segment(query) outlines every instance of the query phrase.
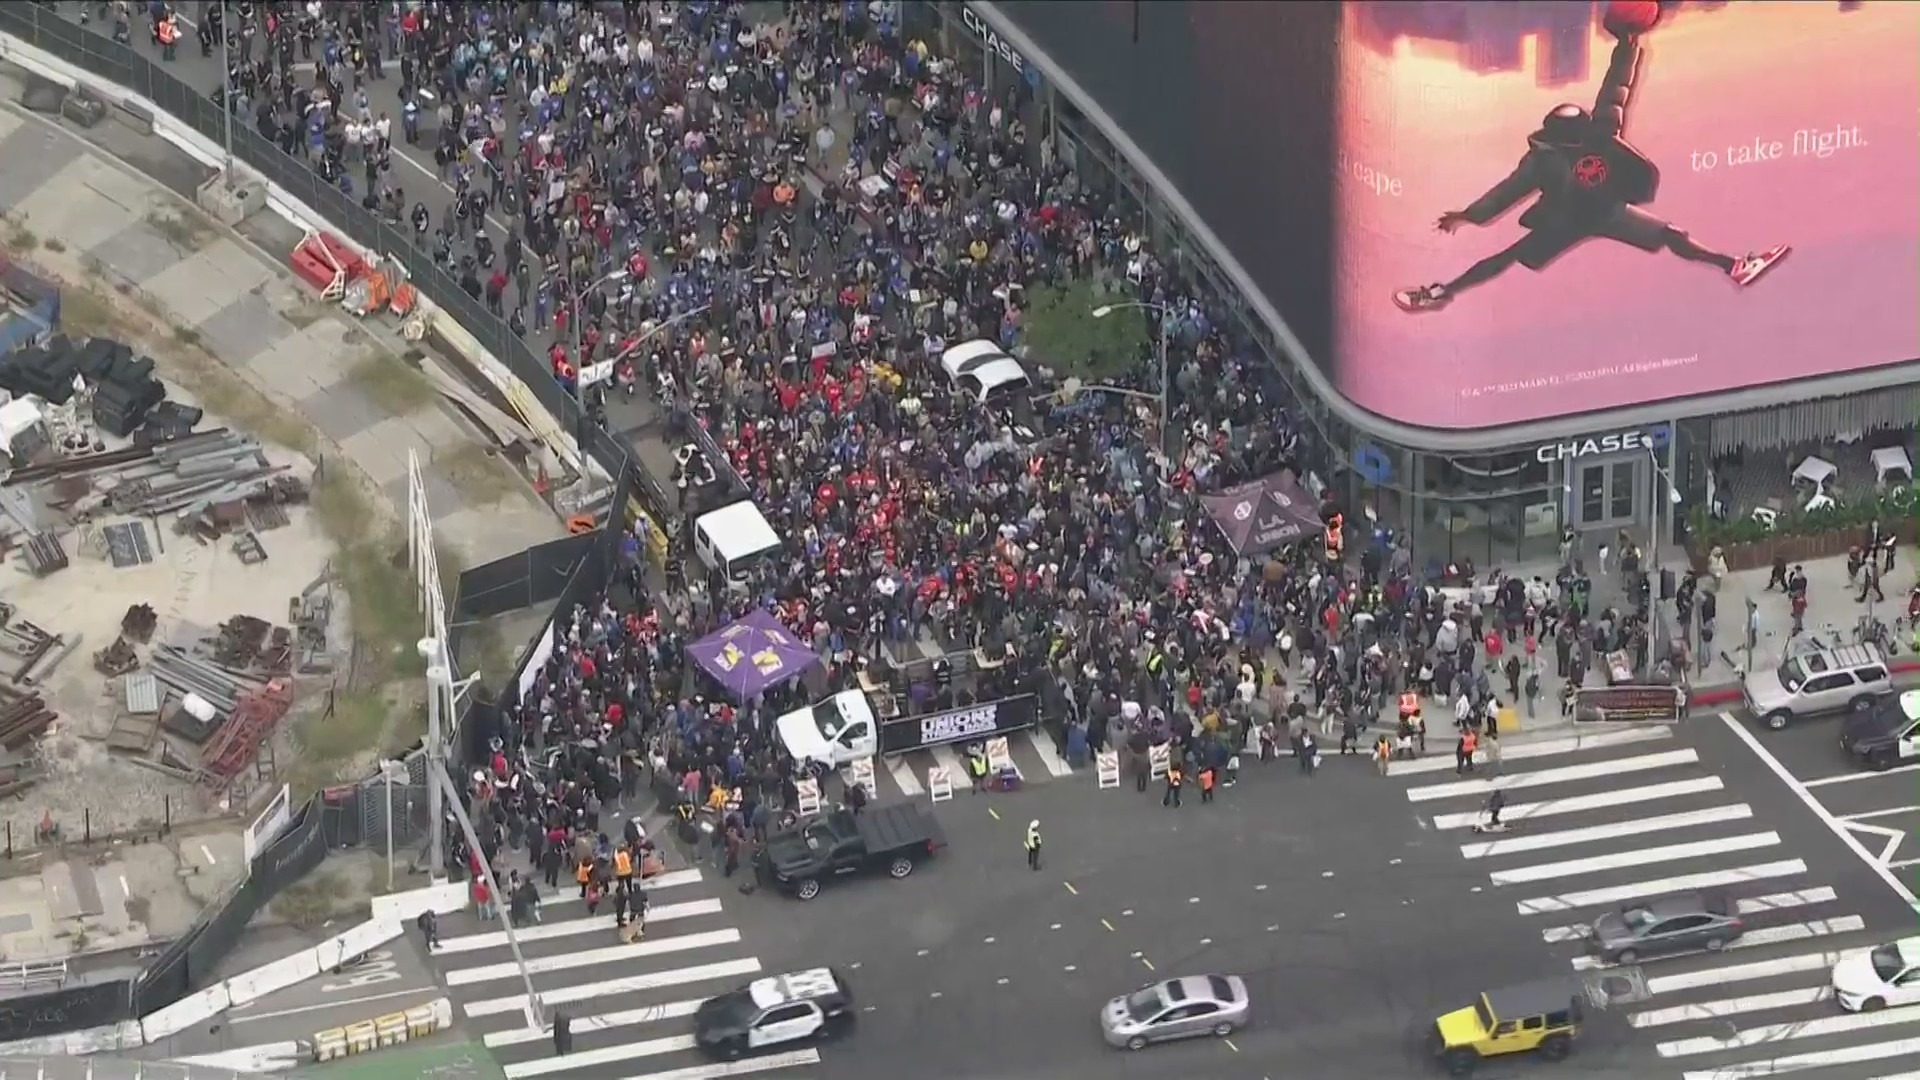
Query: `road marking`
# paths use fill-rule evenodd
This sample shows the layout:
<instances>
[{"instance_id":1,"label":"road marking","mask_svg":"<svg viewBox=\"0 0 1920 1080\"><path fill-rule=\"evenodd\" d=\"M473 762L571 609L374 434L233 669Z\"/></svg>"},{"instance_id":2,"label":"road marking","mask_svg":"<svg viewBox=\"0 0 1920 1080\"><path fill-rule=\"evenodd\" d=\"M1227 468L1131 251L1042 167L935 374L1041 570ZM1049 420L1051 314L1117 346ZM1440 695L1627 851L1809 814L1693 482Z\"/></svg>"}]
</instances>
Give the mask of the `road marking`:
<instances>
[{"instance_id":1,"label":"road marking","mask_svg":"<svg viewBox=\"0 0 1920 1080\"><path fill-rule=\"evenodd\" d=\"M131 897L131 890L126 876L122 874L118 876L118 881L124 897Z\"/></svg>"},{"instance_id":2,"label":"road marking","mask_svg":"<svg viewBox=\"0 0 1920 1080\"><path fill-rule=\"evenodd\" d=\"M1766 750L1750 731L1731 714L1720 713L1721 720L1815 815L1913 911L1920 912L1920 898L1894 875L1892 867L1873 858L1849 829L1834 817L1818 799L1770 751Z\"/></svg>"},{"instance_id":3,"label":"road marking","mask_svg":"<svg viewBox=\"0 0 1920 1080\"><path fill-rule=\"evenodd\" d=\"M814 1048L730 1062L716 1062L630 1077L626 1080L728 1080L732 1078L794 1067L820 1064L820 1053Z\"/></svg>"},{"instance_id":4,"label":"road marking","mask_svg":"<svg viewBox=\"0 0 1920 1080\"><path fill-rule=\"evenodd\" d=\"M1846 956L1870 951L1866 949L1833 950L1782 957L1739 965L1708 968L1704 970L1647 978L1646 991L1651 995L1716 986L1720 984L1761 979L1813 971L1828 971Z\"/></svg>"},{"instance_id":5,"label":"road marking","mask_svg":"<svg viewBox=\"0 0 1920 1080\"><path fill-rule=\"evenodd\" d=\"M217 859L206 844L200 844L199 849L210 865L217 865Z\"/></svg>"},{"instance_id":6,"label":"road marking","mask_svg":"<svg viewBox=\"0 0 1920 1080\"><path fill-rule=\"evenodd\" d=\"M1843 783L1854 782L1913 772L1920 771L1920 763L1890 769L1874 771L1860 771L1815 779L1808 781L1800 781L1801 785L1809 789Z\"/></svg>"},{"instance_id":7,"label":"road marking","mask_svg":"<svg viewBox=\"0 0 1920 1080\"><path fill-rule=\"evenodd\" d=\"M1223 1039L1224 1044L1231 1050L1236 1053L1240 1053L1240 1049L1231 1038Z\"/></svg>"},{"instance_id":8,"label":"road marking","mask_svg":"<svg viewBox=\"0 0 1920 1080\"><path fill-rule=\"evenodd\" d=\"M906 797L916 797L924 793L924 788L904 757L882 757L882 762L889 776Z\"/></svg>"},{"instance_id":9,"label":"road marking","mask_svg":"<svg viewBox=\"0 0 1920 1080\"><path fill-rule=\"evenodd\" d=\"M991 807L988 807L989 813L995 821L1001 820L1000 816L995 808Z\"/></svg>"},{"instance_id":10,"label":"road marking","mask_svg":"<svg viewBox=\"0 0 1920 1080\"><path fill-rule=\"evenodd\" d=\"M1677 1023L1719 1019L1741 1014L1813 1004L1831 1000L1834 995L1833 987L1822 985L1766 994L1698 1003L1627 1014L1630 1025L1639 1028L1661 1026Z\"/></svg>"},{"instance_id":11,"label":"road marking","mask_svg":"<svg viewBox=\"0 0 1920 1080\"><path fill-rule=\"evenodd\" d=\"M698 868L662 873L640 883L650 894L661 890L699 883L702 879L702 872ZM543 895L540 900L544 909L560 905L584 902L577 890L563 890L550 895Z\"/></svg>"},{"instance_id":12,"label":"road marking","mask_svg":"<svg viewBox=\"0 0 1920 1080\"><path fill-rule=\"evenodd\" d=\"M1072 775L1072 767L1053 745L1049 737L1031 730L1024 733L1025 738L1052 777L1058 778Z\"/></svg>"},{"instance_id":13,"label":"road marking","mask_svg":"<svg viewBox=\"0 0 1920 1080\"><path fill-rule=\"evenodd\" d=\"M606 933L617 929L617 915L610 913L604 915L525 927L516 930L515 935L521 944L559 939L589 933ZM722 905L719 900L710 898L681 903L649 906L645 922L649 927L656 923L722 913ZM435 955L469 952L510 946L506 932L498 931L442 938Z\"/></svg>"},{"instance_id":14,"label":"road marking","mask_svg":"<svg viewBox=\"0 0 1920 1080\"><path fill-rule=\"evenodd\" d=\"M1905 833L1898 829L1870 824L1848 822L1843 824L1845 828L1856 833L1877 837L1886 841L1877 857L1876 861L1883 865L1890 863L1905 837Z\"/></svg>"},{"instance_id":15,"label":"road marking","mask_svg":"<svg viewBox=\"0 0 1920 1080\"><path fill-rule=\"evenodd\" d=\"M622 1027L635 1026L693 1016L705 999L690 999L675 1002L598 1015L572 1018L571 1029L576 1035ZM517 1027L483 1035L483 1045L490 1048L551 1041L551 1031Z\"/></svg>"},{"instance_id":16,"label":"road marking","mask_svg":"<svg viewBox=\"0 0 1920 1080\"><path fill-rule=\"evenodd\" d=\"M646 973L589 984L581 984L541 991L539 995L543 1004L550 1006L707 981L757 974L763 968L756 957ZM525 1011L527 1002L525 993L501 998L487 999L467 1003L462 1007L469 1018L521 1013Z\"/></svg>"},{"instance_id":17,"label":"road marking","mask_svg":"<svg viewBox=\"0 0 1920 1080\"><path fill-rule=\"evenodd\" d=\"M1495 885L1505 885L1579 876L1668 862L1692 859L1725 853L1754 850L1778 845L1781 839L1776 832L1763 832L1724 838L1637 849L1565 861L1525 866L1493 872L1488 876Z\"/></svg>"},{"instance_id":18,"label":"road marking","mask_svg":"<svg viewBox=\"0 0 1920 1080\"><path fill-rule=\"evenodd\" d=\"M1671 731L1663 727L1629 729L1583 736L1545 740L1502 748L1503 763L1575 752L1595 750L1672 738ZM1394 777L1448 771L1457 767L1451 756L1443 755L1393 763L1390 772ZM1483 749L1476 756L1477 763L1488 763Z\"/></svg>"},{"instance_id":19,"label":"road marking","mask_svg":"<svg viewBox=\"0 0 1920 1080\"><path fill-rule=\"evenodd\" d=\"M1856 914L1827 920L1817 920L1755 930L1725 945L1725 951L1774 945L1863 930L1866 921ZM1572 965L1575 971L1606 969L1622 966L1605 962L1596 956L1583 956L1574 959ZM1689 950L1681 955L1705 955L1707 950Z\"/></svg>"},{"instance_id":20,"label":"road marking","mask_svg":"<svg viewBox=\"0 0 1920 1080\"><path fill-rule=\"evenodd\" d=\"M1920 866L1920 858L1900 860L1885 864L1888 870L1899 870L1913 867Z\"/></svg>"},{"instance_id":21,"label":"road marking","mask_svg":"<svg viewBox=\"0 0 1920 1080\"><path fill-rule=\"evenodd\" d=\"M1687 890L1735 885L1750 881L1801 874L1808 870L1804 861L1796 859L1736 868L1731 870L1706 872L1656 879L1620 886L1595 889L1520 901L1516 906L1520 914L1527 915L1576 910L1580 908L1615 904L1623 901Z\"/></svg>"},{"instance_id":22,"label":"road marking","mask_svg":"<svg viewBox=\"0 0 1920 1080\"><path fill-rule=\"evenodd\" d=\"M1067 882L1063 881L1063 886L1073 895L1077 896L1078 892L1071 882Z\"/></svg>"},{"instance_id":23,"label":"road marking","mask_svg":"<svg viewBox=\"0 0 1920 1080\"><path fill-rule=\"evenodd\" d=\"M229 1015L227 1023L234 1024L254 1022L332 1009L349 1007L361 1004L420 994L432 994L436 997L442 996L437 987L426 986L387 992L363 997L324 1002L316 1004L260 1013L249 1013L243 1016ZM429 997L424 1001L430 1001L435 998Z\"/></svg>"},{"instance_id":24,"label":"road marking","mask_svg":"<svg viewBox=\"0 0 1920 1080\"><path fill-rule=\"evenodd\" d=\"M928 752L938 766L946 770L948 776L957 785L964 781L971 787L972 781L971 774L967 771L964 763L950 746L930 747Z\"/></svg>"},{"instance_id":25,"label":"road marking","mask_svg":"<svg viewBox=\"0 0 1920 1080\"><path fill-rule=\"evenodd\" d=\"M1636 819L1556 832L1508 836L1497 840L1465 844L1461 848L1462 857L1473 859L1638 835L1648 833L1744 819L1752 816L1751 808L1745 803Z\"/></svg>"},{"instance_id":26,"label":"road marking","mask_svg":"<svg viewBox=\"0 0 1920 1080\"><path fill-rule=\"evenodd\" d=\"M742 938L738 929L727 929L655 939L644 939L640 942L527 959L524 966L528 975L549 974L605 964L615 964L647 957L738 943ZM510 961L443 972L443 980L449 988L518 977L523 969L520 964Z\"/></svg>"},{"instance_id":27,"label":"road marking","mask_svg":"<svg viewBox=\"0 0 1920 1080\"><path fill-rule=\"evenodd\" d=\"M577 1050L564 1056L548 1057L504 1065L503 1073L507 1080L518 1080L586 1067L611 1064L669 1053L676 1053L697 1049L697 1039L690 1035L675 1035L638 1042L584 1050Z\"/></svg>"},{"instance_id":28,"label":"road marking","mask_svg":"<svg viewBox=\"0 0 1920 1080\"><path fill-rule=\"evenodd\" d=\"M1494 790L1514 790L1680 766L1699 762L1697 751L1685 749L1542 770L1537 772L1511 773L1499 778L1464 780L1409 788L1406 793L1410 801L1421 802L1449 798L1490 794Z\"/></svg>"},{"instance_id":29,"label":"road marking","mask_svg":"<svg viewBox=\"0 0 1920 1080\"><path fill-rule=\"evenodd\" d=\"M1808 890L1777 893L1764 896L1739 899L1736 904L1737 913L1744 916L1834 901L1838 895L1832 887L1820 887ZM1583 922L1569 925L1549 928L1542 932L1543 941L1550 944L1571 941L1583 940L1591 935L1591 927Z\"/></svg>"},{"instance_id":30,"label":"road marking","mask_svg":"<svg viewBox=\"0 0 1920 1080\"><path fill-rule=\"evenodd\" d=\"M1157 971L1157 970L1151 961L1143 956L1139 958L1145 967L1150 971Z\"/></svg>"},{"instance_id":31,"label":"road marking","mask_svg":"<svg viewBox=\"0 0 1920 1080\"><path fill-rule=\"evenodd\" d=\"M1116 932L1112 923L1107 919L1103 917L1100 921L1103 926L1110 932Z\"/></svg>"},{"instance_id":32,"label":"road marking","mask_svg":"<svg viewBox=\"0 0 1920 1080\"><path fill-rule=\"evenodd\" d=\"M1793 1039L1830 1036L1920 1022L1920 1007L1907 1007L1866 1014L1845 1014L1798 1022L1764 1025L1739 1031L1725 1039L1709 1036L1658 1043L1656 1048L1664 1058L1727 1051Z\"/></svg>"},{"instance_id":33,"label":"road marking","mask_svg":"<svg viewBox=\"0 0 1920 1080\"><path fill-rule=\"evenodd\" d=\"M1653 800L1723 790L1723 782L1717 777L1710 776L1631 788L1619 789L1592 794L1526 804L1509 804L1503 812L1503 821L1512 822L1603 809L1621 805L1639 805ZM1469 827L1484 820L1486 815L1482 810L1464 813L1435 815L1433 819L1434 828L1443 830Z\"/></svg>"},{"instance_id":34,"label":"road marking","mask_svg":"<svg viewBox=\"0 0 1920 1080\"><path fill-rule=\"evenodd\" d=\"M1838 816L1838 821L1850 823L1869 820L1877 818L1920 813L1920 806L1907 806L1895 808L1885 809L1849 815Z\"/></svg>"}]
</instances>

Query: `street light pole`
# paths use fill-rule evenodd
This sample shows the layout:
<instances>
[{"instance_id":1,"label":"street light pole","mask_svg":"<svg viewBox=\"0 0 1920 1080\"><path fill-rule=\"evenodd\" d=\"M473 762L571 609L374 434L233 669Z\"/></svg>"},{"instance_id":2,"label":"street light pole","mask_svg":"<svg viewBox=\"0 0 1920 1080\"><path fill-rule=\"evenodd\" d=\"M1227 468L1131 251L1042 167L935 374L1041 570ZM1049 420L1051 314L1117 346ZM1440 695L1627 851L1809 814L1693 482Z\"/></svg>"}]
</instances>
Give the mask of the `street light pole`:
<instances>
[{"instance_id":1,"label":"street light pole","mask_svg":"<svg viewBox=\"0 0 1920 1080\"><path fill-rule=\"evenodd\" d=\"M381 768L385 791L385 834L387 890L391 894L395 885L394 852L393 796L394 772L399 763L392 761L384 761Z\"/></svg>"},{"instance_id":2,"label":"street light pole","mask_svg":"<svg viewBox=\"0 0 1920 1080\"><path fill-rule=\"evenodd\" d=\"M442 719L442 676L449 674L440 658L443 646L436 638L427 637L418 642L418 648L427 666L428 712L428 730L426 740L426 763L429 773L436 776L444 770ZM439 783L429 780L430 852L429 879L436 879L444 875L446 867L442 789Z\"/></svg>"},{"instance_id":3,"label":"street light pole","mask_svg":"<svg viewBox=\"0 0 1920 1080\"><path fill-rule=\"evenodd\" d=\"M1098 306L1091 312L1095 319L1103 319L1120 310L1137 309L1150 313L1156 320L1156 352L1158 367L1158 385L1155 399L1161 427L1161 453L1170 457L1172 441L1170 403L1172 375L1170 367L1166 307L1151 302L1135 301Z\"/></svg>"},{"instance_id":4,"label":"street light pole","mask_svg":"<svg viewBox=\"0 0 1920 1080\"><path fill-rule=\"evenodd\" d=\"M224 110L224 155L223 184L230 192L234 186L233 122L235 85L231 76L230 45L231 35L228 30L226 0L217 0L221 16L220 23L222 78L226 86L223 96Z\"/></svg>"}]
</instances>

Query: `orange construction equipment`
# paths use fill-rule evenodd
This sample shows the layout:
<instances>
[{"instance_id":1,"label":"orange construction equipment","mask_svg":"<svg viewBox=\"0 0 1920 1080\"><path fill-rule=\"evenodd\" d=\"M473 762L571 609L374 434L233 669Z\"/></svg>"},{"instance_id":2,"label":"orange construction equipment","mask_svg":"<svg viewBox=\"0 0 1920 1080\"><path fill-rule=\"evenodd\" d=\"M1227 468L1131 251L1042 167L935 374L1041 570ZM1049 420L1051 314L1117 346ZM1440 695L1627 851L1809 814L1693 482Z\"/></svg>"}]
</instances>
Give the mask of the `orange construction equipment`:
<instances>
[{"instance_id":1,"label":"orange construction equipment","mask_svg":"<svg viewBox=\"0 0 1920 1080\"><path fill-rule=\"evenodd\" d=\"M346 244L331 234L309 230L289 255L289 264L296 274L320 291L324 299L341 298L348 283L365 274L366 262Z\"/></svg>"},{"instance_id":2,"label":"orange construction equipment","mask_svg":"<svg viewBox=\"0 0 1920 1080\"><path fill-rule=\"evenodd\" d=\"M569 535L585 535L596 531L597 525L595 516L591 514L578 514L567 519L566 526Z\"/></svg>"}]
</instances>

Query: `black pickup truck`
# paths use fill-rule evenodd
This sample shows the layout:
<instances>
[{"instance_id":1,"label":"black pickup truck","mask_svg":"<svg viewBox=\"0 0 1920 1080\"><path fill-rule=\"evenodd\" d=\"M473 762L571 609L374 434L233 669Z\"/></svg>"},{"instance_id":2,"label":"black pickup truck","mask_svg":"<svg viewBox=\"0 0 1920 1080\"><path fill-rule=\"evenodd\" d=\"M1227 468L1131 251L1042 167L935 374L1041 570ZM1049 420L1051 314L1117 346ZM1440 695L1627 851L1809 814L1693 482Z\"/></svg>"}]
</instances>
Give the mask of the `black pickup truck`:
<instances>
[{"instance_id":1,"label":"black pickup truck","mask_svg":"<svg viewBox=\"0 0 1920 1080\"><path fill-rule=\"evenodd\" d=\"M947 844L937 821L915 804L903 803L869 809L857 815L843 808L802 820L792 828L771 834L757 860L757 872L784 891L804 901L815 899L827 878L883 870L895 880L910 876L918 862L931 857Z\"/></svg>"}]
</instances>

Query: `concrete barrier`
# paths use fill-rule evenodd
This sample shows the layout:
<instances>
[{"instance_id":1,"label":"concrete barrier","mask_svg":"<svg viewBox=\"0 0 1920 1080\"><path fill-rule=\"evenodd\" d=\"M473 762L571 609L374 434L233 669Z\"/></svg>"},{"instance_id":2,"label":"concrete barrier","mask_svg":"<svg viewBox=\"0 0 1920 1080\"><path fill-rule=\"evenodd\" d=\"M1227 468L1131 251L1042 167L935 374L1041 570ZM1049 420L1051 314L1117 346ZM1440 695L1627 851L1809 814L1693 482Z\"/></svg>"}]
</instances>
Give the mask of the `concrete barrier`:
<instances>
[{"instance_id":1,"label":"concrete barrier","mask_svg":"<svg viewBox=\"0 0 1920 1080\"><path fill-rule=\"evenodd\" d=\"M423 888L371 898L371 911L375 919L390 920L404 926L411 925L425 910L432 910L438 916L464 910L468 901L468 888L465 882L442 882Z\"/></svg>"},{"instance_id":2,"label":"concrete barrier","mask_svg":"<svg viewBox=\"0 0 1920 1080\"><path fill-rule=\"evenodd\" d=\"M142 1040L149 1044L206 1021L233 1007L246 1004L319 975L399 937L404 930L399 922L376 918L352 928L317 945L230 978L147 1015L138 1022Z\"/></svg>"}]
</instances>

